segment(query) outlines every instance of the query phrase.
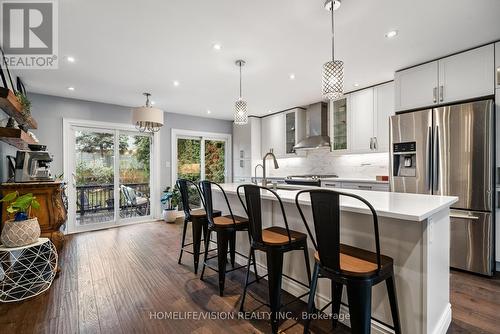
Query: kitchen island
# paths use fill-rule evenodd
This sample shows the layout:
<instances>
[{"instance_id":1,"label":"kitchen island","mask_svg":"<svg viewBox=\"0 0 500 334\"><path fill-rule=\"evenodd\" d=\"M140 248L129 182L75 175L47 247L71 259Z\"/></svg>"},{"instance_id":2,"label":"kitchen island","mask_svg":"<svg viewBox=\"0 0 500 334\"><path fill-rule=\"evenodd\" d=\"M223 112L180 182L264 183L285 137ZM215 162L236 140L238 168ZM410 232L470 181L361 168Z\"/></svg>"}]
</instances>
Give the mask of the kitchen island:
<instances>
[{"instance_id":1,"label":"kitchen island","mask_svg":"<svg viewBox=\"0 0 500 334\"><path fill-rule=\"evenodd\" d=\"M398 193L344 189L337 190L360 195L372 204L378 215L381 253L393 258L396 278L396 286L402 329L402 333L446 333L451 321L451 308L449 298L449 250L450 228L449 207L457 201L457 197ZM351 198L341 198L341 242L350 245L373 251L375 247L371 212L363 203ZM386 325L393 325L385 284L379 284L372 289L372 329L374 333L390 333L391 329ZM276 190L283 202L290 229L307 233L295 204L295 197L298 190ZM275 198L270 192L262 191L263 227L284 226L281 210ZM285 255L283 267L284 273L307 284L302 253L289 252ZM236 190L239 184L223 184L234 215L246 216L243 208L236 194ZM320 279L316 295L318 306L326 305L330 300L330 280ZM304 288L290 280L283 278L283 289L294 295L299 295L305 292ZM214 187L214 207L229 215L228 210L221 192ZM248 238L242 233L238 233L237 246L239 252L247 255L249 247ZM305 193L301 198L305 216L312 229L313 222L311 213L307 206L310 205L309 196ZM265 274L266 270L265 254L256 252L259 275ZM309 241L309 254L313 263L314 248ZM348 303L344 289L343 303ZM343 304L341 312L347 312L347 308ZM246 263L242 258L237 262ZM349 326L347 318L345 323Z\"/></svg>"}]
</instances>

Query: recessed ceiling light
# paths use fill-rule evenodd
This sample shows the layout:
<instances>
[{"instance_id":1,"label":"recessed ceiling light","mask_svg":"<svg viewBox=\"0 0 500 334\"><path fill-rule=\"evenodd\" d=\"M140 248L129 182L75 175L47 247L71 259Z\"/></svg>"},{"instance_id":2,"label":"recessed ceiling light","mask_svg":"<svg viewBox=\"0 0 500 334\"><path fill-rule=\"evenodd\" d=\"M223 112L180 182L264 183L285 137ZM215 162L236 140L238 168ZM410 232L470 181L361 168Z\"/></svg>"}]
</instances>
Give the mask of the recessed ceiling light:
<instances>
[{"instance_id":1,"label":"recessed ceiling light","mask_svg":"<svg viewBox=\"0 0 500 334\"><path fill-rule=\"evenodd\" d=\"M69 91L74 91L75 89L75 87L71 86L69 87L68 88Z\"/></svg>"},{"instance_id":2,"label":"recessed ceiling light","mask_svg":"<svg viewBox=\"0 0 500 334\"><path fill-rule=\"evenodd\" d=\"M207 110L207 114L211 114L211 110Z\"/></svg>"},{"instance_id":3,"label":"recessed ceiling light","mask_svg":"<svg viewBox=\"0 0 500 334\"><path fill-rule=\"evenodd\" d=\"M295 74L293 73L292 72L289 76L290 80L294 80L295 78Z\"/></svg>"},{"instance_id":4,"label":"recessed ceiling light","mask_svg":"<svg viewBox=\"0 0 500 334\"><path fill-rule=\"evenodd\" d=\"M397 30L394 30L387 32L385 35L386 38L393 38L397 36L398 35L398 31Z\"/></svg>"},{"instance_id":5,"label":"recessed ceiling light","mask_svg":"<svg viewBox=\"0 0 500 334\"><path fill-rule=\"evenodd\" d=\"M355 87L359 87L359 83L354 83L353 86Z\"/></svg>"},{"instance_id":6,"label":"recessed ceiling light","mask_svg":"<svg viewBox=\"0 0 500 334\"><path fill-rule=\"evenodd\" d=\"M222 46L220 43L214 43L212 47L213 47L213 49L218 51L221 50Z\"/></svg>"},{"instance_id":7,"label":"recessed ceiling light","mask_svg":"<svg viewBox=\"0 0 500 334\"><path fill-rule=\"evenodd\" d=\"M175 81L177 80L173 81L173 85L177 87L178 86L180 85L179 81Z\"/></svg>"},{"instance_id":8,"label":"recessed ceiling light","mask_svg":"<svg viewBox=\"0 0 500 334\"><path fill-rule=\"evenodd\" d=\"M75 58L71 56L67 56L66 58L67 62L72 63L76 62L75 61Z\"/></svg>"}]
</instances>

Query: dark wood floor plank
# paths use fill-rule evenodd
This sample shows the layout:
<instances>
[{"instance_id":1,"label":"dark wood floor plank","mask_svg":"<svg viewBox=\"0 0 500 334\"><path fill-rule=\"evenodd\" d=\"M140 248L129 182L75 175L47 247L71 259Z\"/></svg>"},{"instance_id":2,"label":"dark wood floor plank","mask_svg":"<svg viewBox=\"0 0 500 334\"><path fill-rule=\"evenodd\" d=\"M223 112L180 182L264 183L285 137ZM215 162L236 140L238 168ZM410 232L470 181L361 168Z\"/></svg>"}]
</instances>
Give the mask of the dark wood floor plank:
<instances>
[{"instance_id":1,"label":"dark wood floor plank","mask_svg":"<svg viewBox=\"0 0 500 334\"><path fill-rule=\"evenodd\" d=\"M12 304L0 304L0 332L5 333L48 333L52 334L101 333L147 333L212 334L269 333L270 328L268 320L253 320L249 321L212 319L200 321L191 320L155 319L150 316L160 312L210 312L237 312L243 288L244 271L236 271L227 275L225 297L219 297L217 275L208 269L204 283L192 271L192 256L185 254L182 265L177 264L180 239L180 224L169 225L161 222L154 222L68 236L65 247L60 255L61 273L49 291L30 300ZM448 334L477 333L500 333L497 314L500 306L500 277L489 279L452 270L450 283L453 318ZM267 284L264 279L261 283L252 285L245 306L246 311L254 310L268 312L267 307L261 305L254 297L267 301ZM302 334L302 323L294 320L285 320L279 328L288 334ZM330 321L322 320L312 322L312 333L332 333ZM305 303L292 303L285 309L298 317L305 308ZM333 332L337 334L350 333L349 329L341 325ZM291 300L293 296L283 293L284 302Z\"/></svg>"}]
</instances>

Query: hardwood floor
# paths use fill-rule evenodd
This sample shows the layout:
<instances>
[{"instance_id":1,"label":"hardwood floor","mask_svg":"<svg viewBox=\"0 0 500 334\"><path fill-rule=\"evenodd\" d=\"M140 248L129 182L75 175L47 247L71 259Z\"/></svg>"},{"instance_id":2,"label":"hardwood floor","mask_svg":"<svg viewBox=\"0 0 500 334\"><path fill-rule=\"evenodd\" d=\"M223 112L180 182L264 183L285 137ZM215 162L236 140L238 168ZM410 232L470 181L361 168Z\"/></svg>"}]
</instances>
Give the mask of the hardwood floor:
<instances>
[{"instance_id":1,"label":"hardwood floor","mask_svg":"<svg viewBox=\"0 0 500 334\"><path fill-rule=\"evenodd\" d=\"M54 282L50 290L41 295L27 301L10 304L0 304L0 333L194 333L199 334L218 333L269 333L270 327L267 320L213 319L192 320L165 319L169 311L174 316L187 316L192 311L215 312L237 312L244 281L244 271L237 271L229 274L226 279L225 297L218 297L217 275L209 269L204 283L192 271L192 257L186 254L181 265L177 264L180 235L180 224L168 225L161 221L130 226L69 236L60 258L62 273ZM448 333L500 333L500 277L489 279L452 271L452 288L453 322ZM267 312L269 308L262 306L254 297L267 300L267 284L263 282L253 285L246 301L245 311ZM302 333L302 324L294 320L287 320L279 327L285 333ZM330 320L313 321L312 332L317 333L331 333ZM293 303L283 311L290 311L293 317L298 317L305 308L305 303ZM334 333L350 333L347 327L340 325ZM290 301L291 296L285 293L284 302ZM214 313L202 313L209 316Z\"/></svg>"}]
</instances>

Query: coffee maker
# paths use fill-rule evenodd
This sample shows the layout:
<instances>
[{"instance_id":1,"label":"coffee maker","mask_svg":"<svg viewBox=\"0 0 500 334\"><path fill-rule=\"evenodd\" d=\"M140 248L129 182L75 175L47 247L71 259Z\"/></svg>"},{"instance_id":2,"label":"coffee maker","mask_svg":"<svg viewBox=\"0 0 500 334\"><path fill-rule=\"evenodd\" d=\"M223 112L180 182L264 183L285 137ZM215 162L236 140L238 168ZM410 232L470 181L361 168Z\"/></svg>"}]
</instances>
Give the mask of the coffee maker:
<instances>
[{"instance_id":1,"label":"coffee maker","mask_svg":"<svg viewBox=\"0 0 500 334\"><path fill-rule=\"evenodd\" d=\"M52 156L46 151L17 151L15 162L15 182L23 182L46 181L55 181L50 170L50 164L53 160Z\"/></svg>"}]
</instances>

